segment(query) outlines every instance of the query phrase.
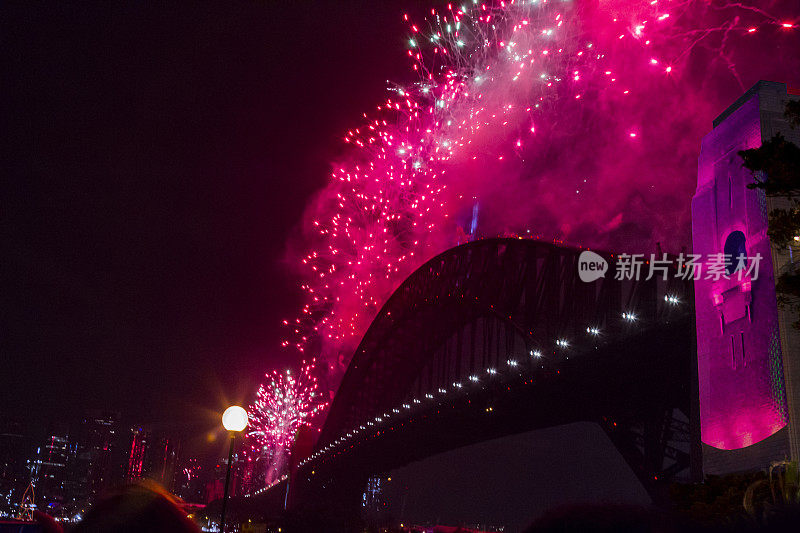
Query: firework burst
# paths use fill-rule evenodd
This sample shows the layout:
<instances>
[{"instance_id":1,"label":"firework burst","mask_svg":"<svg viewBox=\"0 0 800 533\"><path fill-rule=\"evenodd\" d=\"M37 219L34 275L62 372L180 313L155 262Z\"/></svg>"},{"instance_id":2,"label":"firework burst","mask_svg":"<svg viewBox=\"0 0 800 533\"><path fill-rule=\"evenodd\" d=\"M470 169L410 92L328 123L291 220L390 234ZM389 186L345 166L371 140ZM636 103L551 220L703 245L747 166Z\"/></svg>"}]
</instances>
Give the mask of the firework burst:
<instances>
[{"instance_id":1,"label":"firework burst","mask_svg":"<svg viewBox=\"0 0 800 533\"><path fill-rule=\"evenodd\" d=\"M327 405L318 391L317 378L313 375L315 360L307 364L303 361L300 372L295 375L289 369L282 373L275 371L266 375L267 381L259 387L256 400L248 409L251 417L247 436L255 441L252 449L258 451L267 451L272 454L288 450L301 426L310 424L313 418Z\"/></svg>"},{"instance_id":2,"label":"firework burst","mask_svg":"<svg viewBox=\"0 0 800 533\"><path fill-rule=\"evenodd\" d=\"M778 15L740 2L696 0L601 0L597 2L546 0L483 2L470 0L431 11L419 22L405 14L409 63L420 79L414 84L390 87L387 97L342 138L353 150L347 159L333 166L330 183L307 212L309 252L300 260L308 278L302 286L307 298L298 319L283 322L290 330L282 345L304 351L318 341L330 371L346 366L351 350L391 291L426 259L466 239L503 234L534 235L592 246L645 246L657 240L679 246L688 240L688 207L700 137L724 101L744 88L740 62L764 66L763 57L747 57L747 48L774 46L797 34L790 3L773 2ZM474 213L471 229L458 218L467 209ZM480 201L482 217L479 230L474 229Z\"/></svg>"}]
</instances>

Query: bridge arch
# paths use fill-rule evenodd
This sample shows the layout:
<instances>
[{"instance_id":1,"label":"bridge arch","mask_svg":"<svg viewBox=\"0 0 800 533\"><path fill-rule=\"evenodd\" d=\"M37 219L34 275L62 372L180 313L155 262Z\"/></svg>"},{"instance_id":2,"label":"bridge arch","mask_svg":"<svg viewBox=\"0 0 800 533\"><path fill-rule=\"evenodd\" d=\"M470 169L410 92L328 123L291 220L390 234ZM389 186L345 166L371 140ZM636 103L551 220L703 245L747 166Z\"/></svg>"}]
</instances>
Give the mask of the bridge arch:
<instances>
[{"instance_id":1,"label":"bridge arch","mask_svg":"<svg viewBox=\"0 0 800 533\"><path fill-rule=\"evenodd\" d=\"M611 265L605 277L586 283L578 277L580 250L528 239L499 238L471 242L437 255L409 276L386 302L359 344L333 401L314 454L301 462L296 475L300 491L310 495L349 476L361 484L368 473L381 472L437 452L503 435L580 420L598 421L652 495L660 484L691 466L689 446L699 447L691 381L696 371L691 281L678 280L673 271L647 279L649 265L645 265L640 279L614 279L615 254L596 252Z\"/></svg>"}]
</instances>

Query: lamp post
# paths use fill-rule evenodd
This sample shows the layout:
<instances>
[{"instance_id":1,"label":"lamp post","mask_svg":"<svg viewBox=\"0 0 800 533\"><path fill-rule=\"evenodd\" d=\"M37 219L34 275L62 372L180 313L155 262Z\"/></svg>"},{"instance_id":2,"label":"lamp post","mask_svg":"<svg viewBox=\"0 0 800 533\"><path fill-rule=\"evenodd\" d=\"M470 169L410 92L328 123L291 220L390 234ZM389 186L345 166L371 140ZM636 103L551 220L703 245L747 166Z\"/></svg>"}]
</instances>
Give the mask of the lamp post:
<instances>
[{"instance_id":1,"label":"lamp post","mask_svg":"<svg viewBox=\"0 0 800 533\"><path fill-rule=\"evenodd\" d=\"M229 483L231 471L232 456L234 447L235 433L240 432L246 428L248 421L248 416L246 411L242 407L236 406L231 406L226 409L222 416L222 423L225 429L229 431L230 437L228 460L220 523L220 532L224 533L226 509L229 495Z\"/></svg>"}]
</instances>

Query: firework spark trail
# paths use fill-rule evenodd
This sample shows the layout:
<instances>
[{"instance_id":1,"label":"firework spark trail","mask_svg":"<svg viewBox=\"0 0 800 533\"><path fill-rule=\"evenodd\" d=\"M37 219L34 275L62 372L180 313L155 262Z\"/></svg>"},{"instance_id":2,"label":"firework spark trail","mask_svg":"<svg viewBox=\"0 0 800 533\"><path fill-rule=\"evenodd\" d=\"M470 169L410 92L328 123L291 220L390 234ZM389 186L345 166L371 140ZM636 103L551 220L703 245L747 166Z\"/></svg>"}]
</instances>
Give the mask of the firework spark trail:
<instances>
[{"instance_id":1,"label":"firework spark trail","mask_svg":"<svg viewBox=\"0 0 800 533\"><path fill-rule=\"evenodd\" d=\"M304 361L300 371L296 376L289 370L282 372L274 371L266 376L267 380L258 390L256 401L249 407L250 423L247 435L254 443L251 447L251 455L259 456L265 453L278 457L288 450L301 426L310 425L314 417L327 405L319 391L317 378L314 376L315 360L308 364Z\"/></svg>"},{"instance_id":2,"label":"firework spark trail","mask_svg":"<svg viewBox=\"0 0 800 533\"><path fill-rule=\"evenodd\" d=\"M649 250L656 240L675 247L688 243L688 202L694 186L694 170L699 142L711 118L741 93L742 82L799 72L797 54L770 62L749 50L790 40L789 51L797 40L797 20L778 16L790 9L790 2L770 2L769 10L739 2L619 0L592 2L545 0L487 3L467 1L432 10L418 23L408 16L408 56L420 82L390 88L386 99L343 137L354 149L349 158L333 166L330 184L307 210L309 252L301 261L310 278L302 287L308 297L299 318L284 322L291 331L283 346L320 351L334 374L345 365L355 344L391 291L422 262L457 243L457 235L465 235L459 215L480 200L480 235L533 234L589 246Z\"/></svg>"}]
</instances>

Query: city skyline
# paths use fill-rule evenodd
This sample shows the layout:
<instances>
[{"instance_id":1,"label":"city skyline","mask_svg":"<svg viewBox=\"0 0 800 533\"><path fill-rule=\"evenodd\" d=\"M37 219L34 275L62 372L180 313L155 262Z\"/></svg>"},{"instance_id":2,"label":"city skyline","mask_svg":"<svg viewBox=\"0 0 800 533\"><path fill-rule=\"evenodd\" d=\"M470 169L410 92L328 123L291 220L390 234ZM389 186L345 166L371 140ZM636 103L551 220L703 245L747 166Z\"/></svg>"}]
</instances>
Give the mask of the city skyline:
<instances>
[{"instance_id":1,"label":"city skyline","mask_svg":"<svg viewBox=\"0 0 800 533\"><path fill-rule=\"evenodd\" d=\"M183 498L189 504L201 506L221 497L225 458L224 449L207 443L194 449L184 446L184 442L191 443L191 439L171 433L169 428L157 428L150 424L133 424L118 412L93 410L80 419L61 422L50 427L33 429L20 420L0 419L0 513L7 517L16 516L20 502L29 484L33 484L38 508L62 519L71 520L89 508L94 501L125 484L154 481ZM244 457L237 451L237 466L233 494L239 494L242 490Z\"/></svg>"}]
</instances>

